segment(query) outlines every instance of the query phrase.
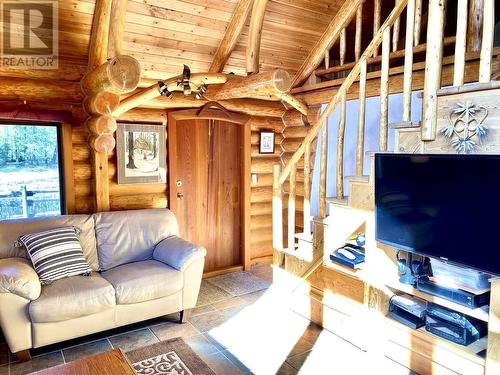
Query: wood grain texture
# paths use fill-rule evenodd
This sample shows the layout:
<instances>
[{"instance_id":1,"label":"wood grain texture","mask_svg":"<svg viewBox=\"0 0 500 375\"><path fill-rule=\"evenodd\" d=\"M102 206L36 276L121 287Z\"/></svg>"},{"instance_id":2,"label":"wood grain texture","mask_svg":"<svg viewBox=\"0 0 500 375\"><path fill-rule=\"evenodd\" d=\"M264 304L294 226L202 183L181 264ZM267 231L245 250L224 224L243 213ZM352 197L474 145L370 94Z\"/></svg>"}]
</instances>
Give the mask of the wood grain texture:
<instances>
[{"instance_id":1,"label":"wood grain texture","mask_svg":"<svg viewBox=\"0 0 500 375\"><path fill-rule=\"evenodd\" d=\"M254 0L250 21L249 29L249 33L246 51L246 68L247 74L258 73L259 71L259 62L260 50L263 25L266 7L269 0Z\"/></svg>"},{"instance_id":2,"label":"wood grain texture","mask_svg":"<svg viewBox=\"0 0 500 375\"><path fill-rule=\"evenodd\" d=\"M33 374L40 375L80 375L101 374L105 373L109 375L134 375L135 373L123 353L120 349L113 349L113 350L96 355L77 360L72 362L47 369L34 372Z\"/></svg>"},{"instance_id":3,"label":"wood grain texture","mask_svg":"<svg viewBox=\"0 0 500 375\"><path fill-rule=\"evenodd\" d=\"M237 43L242 31L249 14L252 8L253 0L240 0L234 12L225 34L219 45L219 46L215 54L211 65L208 72L221 72L230 56Z\"/></svg>"}]
</instances>

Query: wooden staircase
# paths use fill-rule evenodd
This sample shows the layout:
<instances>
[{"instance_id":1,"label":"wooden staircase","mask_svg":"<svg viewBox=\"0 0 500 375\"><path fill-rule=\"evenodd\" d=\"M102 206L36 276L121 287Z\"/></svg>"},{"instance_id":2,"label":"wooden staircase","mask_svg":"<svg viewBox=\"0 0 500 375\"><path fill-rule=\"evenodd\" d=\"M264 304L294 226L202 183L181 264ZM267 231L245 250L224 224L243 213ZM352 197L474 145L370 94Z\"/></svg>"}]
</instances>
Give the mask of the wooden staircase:
<instances>
[{"instance_id":1,"label":"wooden staircase","mask_svg":"<svg viewBox=\"0 0 500 375\"><path fill-rule=\"evenodd\" d=\"M494 12L494 1L484 0L482 11L484 18L481 37L479 33L481 50L466 51L465 46L467 35L467 16L463 16L469 5L468 1L458 1L457 36L445 36L444 23L446 12L441 0L428 0L427 25L421 25L422 13L419 0L398 0L384 22L380 21L380 10L375 9L373 38L362 53L359 28L363 2L359 6L359 10L341 23L345 25L338 39L340 65L330 67L331 48L335 48L335 43L326 49L324 66L315 71L317 76L325 77L341 73L346 77L333 79L342 82L326 107L304 136L304 129L300 129L301 142L286 142L286 157L282 158L284 166L276 165L273 171L273 231L274 265L294 272L298 277L306 278L322 263L325 229L321 224L327 221L328 205L332 207L372 211L374 207L374 152L368 152L371 163L369 175L363 175L365 150L365 117L372 115L366 112L367 80L375 76L380 78L378 93L380 97L380 122L378 138L378 152L387 152L389 127L395 128L402 139L406 133L414 140L418 133L417 139L408 149L403 149L397 144L396 152L422 152L422 144L436 139L437 107L437 97L448 89L452 92L464 90L464 83L471 80L465 68L468 61L478 61L480 75L474 79L482 85L489 84L492 73L492 57L500 54L493 46L494 21L489 14ZM352 97L352 89L357 86L359 105L357 124L356 162L356 175L344 176L344 150L346 123L346 101ZM327 147L328 131L327 120L337 107L339 115L336 161L336 196L327 197L326 179L329 152ZM389 125L390 69L398 69L403 73L402 86L403 102L401 110L403 120ZM412 118L411 107L414 69L416 64L425 65L424 89L422 94L423 110L421 123ZM311 217L311 169L314 152L320 153L319 178L319 211L316 217ZM346 62L346 28L352 22L356 23L355 52L355 62ZM445 59L454 59L453 88L441 88L441 67ZM404 37L404 49L400 49L399 35L403 21L406 25ZM425 61L414 63L414 56L425 52ZM391 68L391 62L405 60L402 66ZM344 180L348 183L349 194L344 193ZM455 44L454 54L449 55L451 44ZM328 81L317 84L327 87ZM321 133L321 142L317 142L317 137ZM335 210L330 209L330 215L334 215ZM297 207L301 209L299 216L296 211ZM290 135L298 131L290 129Z\"/></svg>"}]
</instances>

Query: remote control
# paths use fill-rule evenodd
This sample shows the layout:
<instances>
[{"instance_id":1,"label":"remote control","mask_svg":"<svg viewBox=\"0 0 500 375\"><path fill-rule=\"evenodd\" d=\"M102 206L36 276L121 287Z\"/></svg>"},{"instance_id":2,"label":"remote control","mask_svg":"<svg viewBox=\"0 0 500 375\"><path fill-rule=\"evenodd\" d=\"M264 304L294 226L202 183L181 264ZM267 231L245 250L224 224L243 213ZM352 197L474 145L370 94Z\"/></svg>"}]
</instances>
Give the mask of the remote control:
<instances>
[{"instance_id":1,"label":"remote control","mask_svg":"<svg viewBox=\"0 0 500 375\"><path fill-rule=\"evenodd\" d=\"M338 253L342 255L351 260L355 260L356 258L356 256L349 251L349 250L341 248L342 249L338 249L337 252Z\"/></svg>"}]
</instances>

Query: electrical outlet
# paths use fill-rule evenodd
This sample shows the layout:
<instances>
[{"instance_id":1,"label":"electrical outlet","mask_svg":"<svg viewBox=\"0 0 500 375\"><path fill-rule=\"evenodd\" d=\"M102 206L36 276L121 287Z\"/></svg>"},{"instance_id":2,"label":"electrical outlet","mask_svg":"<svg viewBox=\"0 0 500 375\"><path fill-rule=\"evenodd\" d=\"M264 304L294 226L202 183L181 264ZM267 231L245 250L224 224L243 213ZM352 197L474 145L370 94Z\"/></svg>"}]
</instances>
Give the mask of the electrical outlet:
<instances>
[{"instance_id":1,"label":"electrical outlet","mask_svg":"<svg viewBox=\"0 0 500 375\"><path fill-rule=\"evenodd\" d=\"M258 182L258 175L254 173L252 174L251 175L251 183L253 184L257 184Z\"/></svg>"}]
</instances>

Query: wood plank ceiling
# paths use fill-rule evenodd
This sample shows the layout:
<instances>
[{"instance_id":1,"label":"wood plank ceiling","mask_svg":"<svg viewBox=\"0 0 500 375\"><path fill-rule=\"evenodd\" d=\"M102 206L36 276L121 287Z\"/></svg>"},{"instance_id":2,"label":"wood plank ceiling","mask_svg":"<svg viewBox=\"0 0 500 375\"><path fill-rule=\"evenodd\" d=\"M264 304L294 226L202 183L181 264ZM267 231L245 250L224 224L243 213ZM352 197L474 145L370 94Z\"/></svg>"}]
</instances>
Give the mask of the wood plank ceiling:
<instances>
[{"instance_id":1,"label":"wood plank ceiling","mask_svg":"<svg viewBox=\"0 0 500 375\"><path fill-rule=\"evenodd\" d=\"M124 53L134 56L142 64L142 86L150 84L152 80L165 79L181 73L183 64L188 64L193 72L203 72L208 70L214 54L224 34L238 0L128 0L124 42ZM345 0L270 0L265 13L260 56L261 70L277 68L287 69L293 75ZM95 0L59 0L59 9L61 66L69 65L81 67L82 75L87 65L88 46ZM245 75L245 50L248 37L248 19L239 42L225 67L224 72Z\"/></svg>"}]
</instances>

